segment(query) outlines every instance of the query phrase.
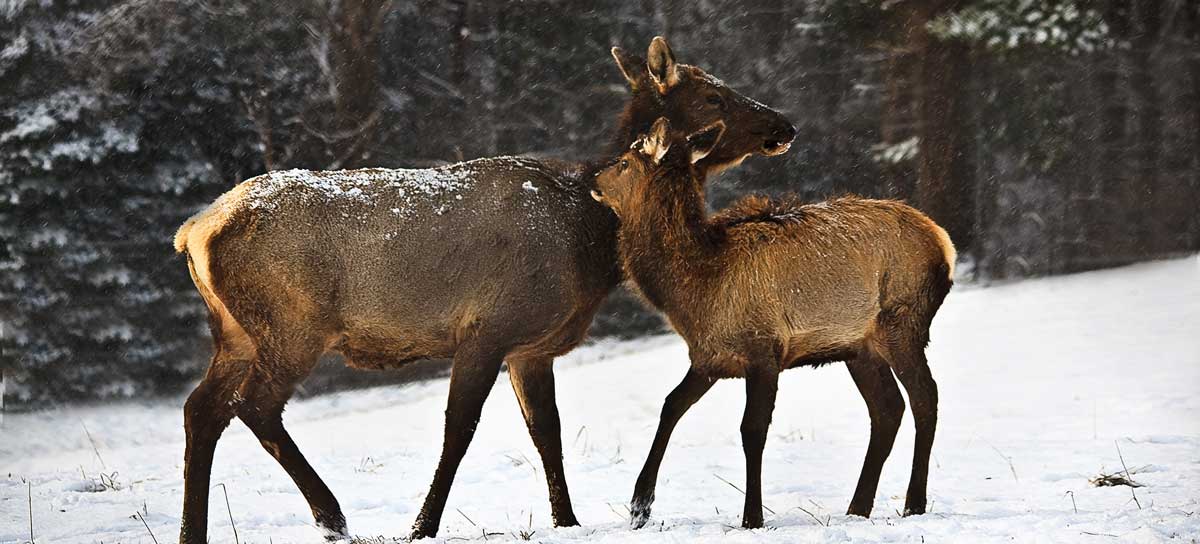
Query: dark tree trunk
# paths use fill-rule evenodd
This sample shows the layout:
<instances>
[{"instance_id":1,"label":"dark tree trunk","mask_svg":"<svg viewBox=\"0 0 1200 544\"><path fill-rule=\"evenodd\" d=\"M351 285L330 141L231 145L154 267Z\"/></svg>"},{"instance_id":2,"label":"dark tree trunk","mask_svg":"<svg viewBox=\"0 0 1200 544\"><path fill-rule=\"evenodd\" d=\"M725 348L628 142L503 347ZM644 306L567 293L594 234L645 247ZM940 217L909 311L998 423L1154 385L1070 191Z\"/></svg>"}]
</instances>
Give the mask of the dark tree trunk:
<instances>
[{"instance_id":1,"label":"dark tree trunk","mask_svg":"<svg viewBox=\"0 0 1200 544\"><path fill-rule=\"evenodd\" d=\"M968 72L968 48L960 43L935 39L928 31L928 23L939 15L959 9L962 0L941 0L929 2L907 2L898 8L897 30L900 45L894 49L888 67L887 90L888 95L882 131L885 142L894 145L915 134L919 139L919 147L916 182L911 194L915 205L927 213L948 231L962 253L970 251L974 236L974 190L969 162L964 114L961 95ZM901 113L905 107L913 108L911 117L916 125L902 122ZM916 95L906 101L903 94L907 88Z\"/></svg>"},{"instance_id":2,"label":"dark tree trunk","mask_svg":"<svg viewBox=\"0 0 1200 544\"><path fill-rule=\"evenodd\" d=\"M372 147L376 139L380 117L379 48L378 35L392 0L335 0L329 5L328 18L331 47L330 55L335 83L334 103L335 117L333 124L336 135L336 148L332 150L335 157L334 167L345 168L364 166L370 162Z\"/></svg>"},{"instance_id":3,"label":"dark tree trunk","mask_svg":"<svg viewBox=\"0 0 1200 544\"><path fill-rule=\"evenodd\" d=\"M472 98L468 105L470 118L468 122L479 129L473 132L479 137L482 156L496 155L499 149L498 120L495 110L498 98L496 93L498 73L497 44L500 31L497 22L499 11L491 0L475 0L468 3L467 16L469 34L467 38L469 55L468 59L470 88Z\"/></svg>"},{"instance_id":4,"label":"dark tree trunk","mask_svg":"<svg viewBox=\"0 0 1200 544\"><path fill-rule=\"evenodd\" d=\"M924 23L903 19L896 22L894 32L898 34L898 39L890 45L885 61L884 72L884 98L880 126L881 143L886 146L895 146L915 136L916 116L913 108L918 99L913 95L915 87L914 76L919 65L919 53L913 50L907 34L912 27ZM907 161L890 161L885 158L881 166L888 195L895 198L908 199L912 197L914 172ZM914 10L908 10L908 18L915 17Z\"/></svg>"},{"instance_id":5,"label":"dark tree trunk","mask_svg":"<svg viewBox=\"0 0 1200 544\"><path fill-rule=\"evenodd\" d=\"M1128 146L1127 127L1128 110L1122 84L1127 62L1126 53L1119 45L1129 38L1129 14L1125 0L1110 0L1107 4L1103 19L1108 23L1112 40L1116 46L1107 53L1107 62L1097 72L1095 84L1099 95L1105 101L1101 113L1099 154L1097 162L1104 180L1097 192L1104 195L1105 204L1102 212L1096 219L1100 224L1097 232L1099 241L1104 245L1109 258L1118 261L1126 261L1134 246L1120 213L1125 206L1125 196L1119 188L1128 185L1129 180L1126 174L1126 158Z\"/></svg>"},{"instance_id":6,"label":"dark tree trunk","mask_svg":"<svg viewBox=\"0 0 1200 544\"><path fill-rule=\"evenodd\" d=\"M1185 41L1190 85L1185 101L1191 113L1190 163L1190 201L1195 202L1200 201L1200 2L1185 3L1186 18L1188 27L1187 35L1189 39ZM1191 238L1188 242L1190 251L1200 250L1200 214L1191 213L1189 231Z\"/></svg>"},{"instance_id":7,"label":"dark tree trunk","mask_svg":"<svg viewBox=\"0 0 1200 544\"><path fill-rule=\"evenodd\" d=\"M1162 0L1138 0L1134 5L1135 28L1130 51L1132 66L1130 86L1135 125L1136 144L1133 150L1135 169L1132 184L1138 194L1132 195L1159 204L1159 209L1164 211L1171 207L1170 180L1161 177L1162 117L1161 98L1156 79L1157 58L1155 54L1159 43L1162 23L1161 18ZM1129 225L1140 225L1134 233L1137 241L1137 250L1144 255L1155 255L1167 250L1173 245L1170 241L1179 234L1168 230L1170 220L1165 216L1152 217L1147 221L1137 221L1143 212L1130 209Z\"/></svg>"},{"instance_id":8,"label":"dark tree trunk","mask_svg":"<svg viewBox=\"0 0 1200 544\"><path fill-rule=\"evenodd\" d=\"M963 44L934 40L929 40L921 69L922 99L920 109L920 133L919 173L914 198L915 203L950 233L952 239L961 252L970 252L974 241L972 223L974 218L973 177L969 168L965 118L961 95L968 72L968 50Z\"/></svg>"}]
</instances>

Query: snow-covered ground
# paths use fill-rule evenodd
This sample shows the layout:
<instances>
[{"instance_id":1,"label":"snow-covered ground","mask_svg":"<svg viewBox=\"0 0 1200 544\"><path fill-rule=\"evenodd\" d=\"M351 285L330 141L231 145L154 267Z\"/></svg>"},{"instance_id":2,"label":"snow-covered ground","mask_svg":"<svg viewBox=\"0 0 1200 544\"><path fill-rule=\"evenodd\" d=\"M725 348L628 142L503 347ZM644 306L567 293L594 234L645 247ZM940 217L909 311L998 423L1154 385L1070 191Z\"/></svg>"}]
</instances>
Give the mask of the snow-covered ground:
<instances>
[{"instance_id":1,"label":"snow-covered ground","mask_svg":"<svg viewBox=\"0 0 1200 544\"><path fill-rule=\"evenodd\" d=\"M940 417L929 486L931 513L914 518L899 518L911 460L912 424L907 420L882 479L872 520L844 516L869 438L865 406L841 365L785 372L763 465L767 529L738 530L743 496L723 480L742 486L743 461L738 430L744 391L740 381L722 381L682 420L664 462L651 526L635 533L627 529L625 506L652 436L662 399L686 371L686 348L674 337L593 345L558 361L557 378L568 479L582 528L552 529L542 470L505 376L498 382L450 497L439 539L520 540L523 532L542 542L679 542L696 540L795 542L1195 542L1200 532L1200 257L951 293L935 322L929 359L941 391ZM139 512L160 543L177 539L183 442L180 401L67 409L6 417L0 430L0 543L28 540L27 489L31 489L34 528L38 542L152 542ZM293 403L284 417L297 441L340 500L355 535L406 536L428 485L439 453L447 383L440 380L418 385L342 393ZM219 444L212 482L228 489L228 511L220 487L214 491L209 530L213 542L233 542L232 515L240 542L311 542L319 539L305 503L286 475L236 421ZM1137 483L1135 503L1129 487L1092 487L1088 479L1122 469L1117 446Z\"/></svg>"}]
</instances>

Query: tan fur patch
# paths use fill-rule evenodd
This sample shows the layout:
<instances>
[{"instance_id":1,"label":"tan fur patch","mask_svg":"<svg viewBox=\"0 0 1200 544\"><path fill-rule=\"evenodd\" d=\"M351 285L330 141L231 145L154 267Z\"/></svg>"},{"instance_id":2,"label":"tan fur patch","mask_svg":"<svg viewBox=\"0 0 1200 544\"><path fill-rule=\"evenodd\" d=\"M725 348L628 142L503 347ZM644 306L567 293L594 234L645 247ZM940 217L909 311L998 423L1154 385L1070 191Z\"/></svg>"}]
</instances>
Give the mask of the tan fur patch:
<instances>
[{"instance_id":1,"label":"tan fur patch","mask_svg":"<svg viewBox=\"0 0 1200 544\"><path fill-rule=\"evenodd\" d=\"M942 251L948 267L948 276L953 281L957 255L956 249L949 235L942 227L926 216L922 215L929 224L930 229L934 234Z\"/></svg>"},{"instance_id":2,"label":"tan fur patch","mask_svg":"<svg viewBox=\"0 0 1200 544\"><path fill-rule=\"evenodd\" d=\"M238 359L252 359L257 351L253 342L239 323L235 320L214 290L211 275L209 245L214 235L223 229L235 211L239 208L253 180L247 180L222 195L209 206L186 221L177 232L174 241L175 249L179 252L187 252L192 279L214 318L219 323L222 347L232 357Z\"/></svg>"}]
</instances>

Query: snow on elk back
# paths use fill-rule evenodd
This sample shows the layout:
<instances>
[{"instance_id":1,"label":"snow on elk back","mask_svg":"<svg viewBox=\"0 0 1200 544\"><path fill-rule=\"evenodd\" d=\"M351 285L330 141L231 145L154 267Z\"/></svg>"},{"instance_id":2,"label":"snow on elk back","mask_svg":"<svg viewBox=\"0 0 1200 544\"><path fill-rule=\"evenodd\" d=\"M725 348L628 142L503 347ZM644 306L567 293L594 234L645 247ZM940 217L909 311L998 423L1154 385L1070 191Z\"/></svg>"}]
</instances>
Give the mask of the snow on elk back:
<instances>
[{"instance_id":1,"label":"snow on elk back","mask_svg":"<svg viewBox=\"0 0 1200 544\"><path fill-rule=\"evenodd\" d=\"M246 202L251 209L273 210L279 206L280 193L299 191L305 200L315 199L314 203L357 203L369 206L377 204L384 192L390 192L392 197L385 200L408 204L408 208L392 208L393 213L404 215L413 207L424 204L442 203L438 214L448 211L443 201L462 199L461 192L468 187L474 176L473 161L436 169L384 169L380 168L333 171L315 171L295 169L271 172L252 179Z\"/></svg>"}]
</instances>

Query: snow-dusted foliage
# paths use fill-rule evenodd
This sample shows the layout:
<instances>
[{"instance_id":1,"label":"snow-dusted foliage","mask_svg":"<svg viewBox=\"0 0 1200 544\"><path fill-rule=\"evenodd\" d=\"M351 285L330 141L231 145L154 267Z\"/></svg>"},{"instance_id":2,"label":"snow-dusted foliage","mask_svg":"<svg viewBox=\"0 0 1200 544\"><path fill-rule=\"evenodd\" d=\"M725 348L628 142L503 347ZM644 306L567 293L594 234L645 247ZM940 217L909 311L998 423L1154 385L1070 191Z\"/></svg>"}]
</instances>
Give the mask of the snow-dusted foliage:
<instances>
[{"instance_id":1,"label":"snow-dusted foliage","mask_svg":"<svg viewBox=\"0 0 1200 544\"><path fill-rule=\"evenodd\" d=\"M203 310L194 303L192 291L171 253L168 233L190 211L186 200L204 200L203 188L220 181L210 160L187 132L187 110L213 117L213 109L198 93L133 93L88 76L89 61L101 55L85 41L103 15L103 6L32 2L13 7L0 24L0 93L6 98L0 106L0 292L0 351L9 384L8 399L19 403L55 399L124 396L179 386L194 373L202 350L197 324L203 322ZM121 72L110 65L103 67L115 83Z\"/></svg>"},{"instance_id":2,"label":"snow-dusted foliage","mask_svg":"<svg viewBox=\"0 0 1200 544\"><path fill-rule=\"evenodd\" d=\"M1082 2L1071 0L977 0L958 10L939 17L930 23L930 30L936 36L947 39L959 39L979 43L993 50L1012 50L1027 46L1050 47L1072 54L1088 53L1110 46L1109 29L1099 10L1094 8L1094 2Z\"/></svg>"},{"instance_id":3,"label":"snow-dusted foliage","mask_svg":"<svg viewBox=\"0 0 1200 544\"><path fill-rule=\"evenodd\" d=\"M0 0L0 358L12 402L172 391L199 376L208 356L205 310L169 240L181 222L237 183L270 170L352 168L422 169L506 154L581 160L602 158L628 88L608 53L614 44L640 55L653 35L666 33L680 62L695 64L791 118L800 135L786 156L750 159L710 180L708 195L716 207L750 192L795 192L808 201L846 193L905 199L920 207L918 187L960 188L951 207L976 238L961 249L978 279L1046 274L1112 265L1200 249L1200 220L1196 210L1200 111L1200 2L1176 0L967 0L956 2L873 0L599 2L584 12L561 9L557 2L248 0ZM620 291L596 319L594 333L633 336L662 329L662 321ZM443 200L451 211L469 200L469 187L423 194L421 186L403 189L417 199ZM530 185L526 196L544 196L545 187Z\"/></svg>"}]
</instances>

